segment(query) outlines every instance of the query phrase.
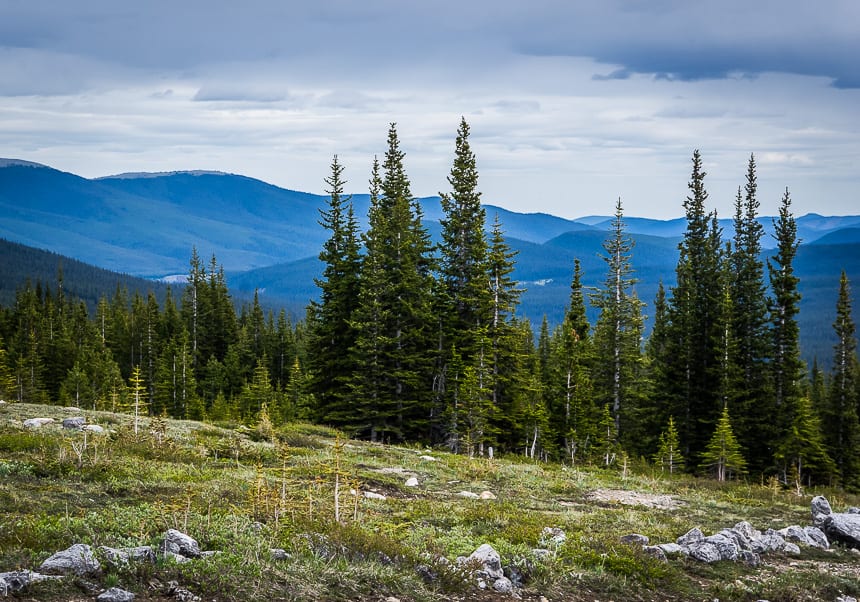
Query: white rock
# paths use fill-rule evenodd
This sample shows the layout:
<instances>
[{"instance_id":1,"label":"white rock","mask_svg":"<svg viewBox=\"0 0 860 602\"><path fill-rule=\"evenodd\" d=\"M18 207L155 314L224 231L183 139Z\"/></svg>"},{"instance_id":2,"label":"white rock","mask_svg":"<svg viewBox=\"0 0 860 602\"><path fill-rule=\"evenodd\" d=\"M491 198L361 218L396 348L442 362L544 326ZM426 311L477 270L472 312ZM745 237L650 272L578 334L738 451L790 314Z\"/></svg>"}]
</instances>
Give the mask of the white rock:
<instances>
[{"instance_id":1,"label":"white rock","mask_svg":"<svg viewBox=\"0 0 860 602\"><path fill-rule=\"evenodd\" d=\"M483 491L479 496L480 499L485 500L494 500L498 498L492 492L488 491Z\"/></svg>"},{"instance_id":2,"label":"white rock","mask_svg":"<svg viewBox=\"0 0 860 602\"><path fill-rule=\"evenodd\" d=\"M468 558L469 562L476 562L480 564L482 569L490 579L496 580L504 577L501 565L500 555L490 544L482 544Z\"/></svg>"},{"instance_id":3,"label":"white rock","mask_svg":"<svg viewBox=\"0 0 860 602\"><path fill-rule=\"evenodd\" d=\"M54 419L50 418L33 418L24 420L23 425L26 428L37 429L47 424L50 424L54 422Z\"/></svg>"},{"instance_id":4,"label":"white rock","mask_svg":"<svg viewBox=\"0 0 860 602\"><path fill-rule=\"evenodd\" d=\"M457 496L469 499L479 499L479 495L469 491L461 491L456 494Z\"/></svg>"},{"instance_id":5,"label":"white rock","mask_svg":"<svg viewBox=\"0 0 860 602\"><path fill-rule=\"evenodd\" d=\"M364 491L364 497L368 499L380 500L382 501L386 500L386 496L385 496L381 494L370 491L366 491L365 493Z\"/></svg>"},{"instance_id":6,"label":"white rock","mask_svg":"<svg viewBox=\"0 0 860 602\"><path fill-rule=\"evenodd\" d=\"M175 529L169 529L164 535L160 548L163 553L169 553L178 554L188 558L195 558L200 556L200 550L198 542L189 536Z\"/></svg>"},{"instance_id":7,"label":"white rock","mask_svg":"<svg viewBox=\"0 0 860 602\"><path fill-rule=\"evenodd\" d=\"M422 455L421 454L420 459L426 461L434 462L438 461L437 458L427 455Z\"/></svg>"},{"instance_id":8,"label":"white rock","mask_svg":"<svg viewBox=\"0 0 860 602\"><path fill-rule=\"evenodd\" d=\"M101 567L98 561L93 554L92 548L86 544L74 544L65 550L55 553L43 562L39 567L39 571L50 574L54 574L83 576L89 574L98 573Z\"/></svg>"},{"instance_id":9,"label":"white rock","mask_svg":"<svg viewBox=\"0 0 860 602\"><path fill-rule=\"evenodd\" d=\"M131 602L135 599L135 594L117 587L112 587L101 594L96 598L97 602Z\"/></svg>"},{"instance_id":10,"label":"white rock","mask_svg":"<svg viewBox=\"0 0 860 602\"><path fill-rule=\"evenodd\" d=\"M406 488L407 487L415 487L419 486L419 482L417 478L415 477L410 477L405 483Z\"/></svg>"},{"instance_id":11,"label":"white rock","mask_svg":"<svg viewBox=\"0 0 860 602\"><path fill-rule=\"evenodd\" d=\"M102 426L93 424L85 424L81 430L90 432L98 434L101 434L105 432L105 430Z\"/></svg>"},{"instance_id":12,"label":"white rock","mask_svg":"<svg viewBox=\"0 0 860 602\"><path fill-rule=\"evenodd\" d=\"M513 592L513 584L507 577L502 577L495 580L493 584L493 589L497 592L504 594L509 594Z\"/></svg>"}]
</instances>

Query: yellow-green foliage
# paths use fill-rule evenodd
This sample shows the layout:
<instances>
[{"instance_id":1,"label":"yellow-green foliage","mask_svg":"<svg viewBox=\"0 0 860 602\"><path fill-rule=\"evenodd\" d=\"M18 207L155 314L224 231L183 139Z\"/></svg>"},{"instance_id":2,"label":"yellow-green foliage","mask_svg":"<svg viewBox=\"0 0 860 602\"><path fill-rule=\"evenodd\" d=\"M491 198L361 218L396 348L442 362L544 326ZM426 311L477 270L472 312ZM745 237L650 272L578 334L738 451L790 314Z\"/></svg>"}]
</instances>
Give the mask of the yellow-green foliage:
<instances>
[{"instance_id":1,"label":"yellow-green foliage","mask_svg":"<svg viewBox=\"0 0 860 602\"><path fill-rule=\"evenodd\" d=\"M627 470L572 468L515 457L469 458L438 451L346 440L329 428L293 422L265 432L222 421L218 426L195 422L142 418L135 435L132 416L85 411L87 420L110 429L102 436L63 430L58 424L74 411L57 407L8 404L0 407L0 571L35 567L50 554L77 542L118 547L157 543L164 530L175 527L195 537L204 549L222 551L218 556L181 565L165 564L104 572L100 586L116 585L152 597L151 583L175 581L207 600L273 599L316 600L322 591L332 600L384 599L388 594L408 601L470 598L474 585L454 561L488 542L500 552L504 564L518 567L530 578L522 597L573 600L616 599L813 600L860 594L854 557L842 551L826 555L830 573L817 571L811 552L788 572L781 569L787 560L777 556L758 569L726 563L708 567L678 558L664 564L619 541L620 536L638 531L656 542L672 541L694 525L710 533L745 518L761 529L808 523L810 491L801 497L774 484L726 483L666 474L642 461L630 462ZM672 497L678 506L671 509L599 500L593 493L606 490ZM560 527L568 539L541 562L533 557L544 527ZM65 581L29 592L32 597L63 599L80 595ZM33 431L22 428L24 418L48 416L57 422ZM859 505L858 498L827 490L833 506ZM491 491L496 499L464 499L458 493ZM438 577L426 584L414 568L423 564ZM293 556L285 561L271 558L270 548L284 548ZM363 493L373 490L387 499L366 499ZM407 477L416 476L420 487L405 487Z\"/></svg>"}]
</instances>

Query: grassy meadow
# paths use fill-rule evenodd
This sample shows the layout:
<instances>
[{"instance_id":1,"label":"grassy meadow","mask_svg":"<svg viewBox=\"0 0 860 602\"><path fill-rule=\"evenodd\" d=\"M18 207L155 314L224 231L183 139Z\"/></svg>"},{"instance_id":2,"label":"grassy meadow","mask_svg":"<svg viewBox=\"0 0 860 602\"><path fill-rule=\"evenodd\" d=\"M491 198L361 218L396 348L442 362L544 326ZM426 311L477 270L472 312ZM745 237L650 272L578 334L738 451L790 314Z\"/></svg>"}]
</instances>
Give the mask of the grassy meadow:
<instances>
[{"instance_id":1,"label":"grassy meadow","mask_svg":"<svg viewBox=\"0 0 860 602\"><path fill-rule=\"evenodd\" d=\"M142 418L135 433L132 416L48 406L0 403L0 572L37 568L46 557L75 543L120 547L155 545L168 527L188 533L216 555L180 564L163 560L113 570L108 565L98 577L37 583L19 597L37 600L87 600L114 585L133 591L139 600L168 600L174 582L205 600L384 600L391 596L403 601L514 599L481 590L452 562L488 542L501 554L503 566L516 566L527 580L518 593L522 600L750 600L791 601L834 600L840 595L860 596L860 555L838 547L826 552L803 547L800 557L767 554L758 568L723 561L709 566L684 557L662 562L619 540L625 534L642 533L654 543L669 542L696 526L708 534L746 519L760 530L810 524L810 499L824 493L838 512L860 500L835 490L807 491L801 496L774 483L720 482L686 476L667 476L640 460L610 470L533 462L520 457L470 458L427 449L348 440L332 429L308 424L257 427ZM561 527L568 539L541 560L534 555L545 527ZM72 415L107 428L104 434L64 430L59 423ZM51 417L57 422L32 430L22 427L23 419ZM491 492L495 499L468 499L461 492ZM288 559L273 558L272 548L287 550ZM418 479L418 487L404 485L411 476Z\"/></svg>"}]
</instances>

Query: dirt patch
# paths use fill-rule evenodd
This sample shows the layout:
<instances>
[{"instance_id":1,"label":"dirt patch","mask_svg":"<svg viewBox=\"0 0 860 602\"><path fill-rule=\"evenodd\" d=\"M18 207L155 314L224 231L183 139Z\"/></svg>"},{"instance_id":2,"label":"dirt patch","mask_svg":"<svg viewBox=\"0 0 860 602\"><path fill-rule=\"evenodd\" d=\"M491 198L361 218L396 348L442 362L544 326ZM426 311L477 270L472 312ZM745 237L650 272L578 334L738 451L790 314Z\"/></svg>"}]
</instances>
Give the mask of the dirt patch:
<instances>
[{"instance_id":1,"label":"dirt patch","mask_svg":"<svg viewBox=\"0 0 860 602\"><path fill-rule=\"evenodd\" d=\"M673 496L664 494L654 494L634 491L624 490L599 489L590 492L585 495L586 501L610 504L619 504L635 506L640 506L670 510L675 509L684 505L684 503Z\"/></svg>"}]
</instances>

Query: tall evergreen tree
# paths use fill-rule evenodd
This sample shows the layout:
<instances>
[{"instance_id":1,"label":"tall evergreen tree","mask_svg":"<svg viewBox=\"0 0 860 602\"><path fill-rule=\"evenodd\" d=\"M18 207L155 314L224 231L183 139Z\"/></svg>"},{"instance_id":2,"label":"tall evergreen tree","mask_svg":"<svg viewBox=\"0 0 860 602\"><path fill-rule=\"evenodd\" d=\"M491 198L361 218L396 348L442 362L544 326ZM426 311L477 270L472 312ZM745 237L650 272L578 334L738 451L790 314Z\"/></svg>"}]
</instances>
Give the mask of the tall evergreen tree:
<instances>
[{"instance_id":1,"label":"tall evergreen tree","mask_svg":"<svg viewBox=\"0 0 860 602\"><path fill-rule=\"evenodd\" d=\"M790 210L791 199L787 188L779 207L779 216L774 222L777 245L776 254L767 261L771 292L768 302L770 325L770 369L776 415L774 421L778 440L785 436L794 418L795 407L801 393L800 385L803 367L800 357L799 342L799 329L797 318L801 296L798 289L799 278L794 273L794 261L798 246L796 222Z\"/></svg>"},{"instance_id":2,"label":"tall evergreen tree","mask_svg":"<svg viewBox=\"0 0 860 602\"><path fill-rule=\"evenodd\" d=\"M423 225L421 210L412 196L396 129L393 123L389 129L388 148L383 165L383 177L378 182L379 197L371 205L369 217L370 225L365 238L366 252L362 262L360 307L357 312L356 326L358 330L355 348L362 362L358 388L362 395L367 395L366 432L372 438L427 438L432 398L433 323L431 297L433 286L431 248L429 235Z\"/></svg>"},{"instance_id":3,"label":"tall evergreen tree","mask_svg":"<svg viewBox=\"0 0 860 602\"><path fill-rule=\"evenodd\" d=\"M852 317L852 302L849 283L844 269L841 274L839 293L836 309L836 319L833 326L837 341L835 347L828 402L825 417L828 449L836 464L838 475L843 486L852 489L860 488L860 424L858 424L858 375L857 342L855 334L855 324Z\"/></svg>"},{"instance_id":4,"label":"tall evergreen tree","mask_svg":"<svg viewBox=\"0 0 860 602\"><path fill-rule=\"evenodd\" d=\"M763 228L758 219L757 179L755 157L750 155L743 197L739 188L735 206L733 246L729 256L732 273L730 284L731 314L730 319L732 337L735 345L732 360L738 370L744 386L735 388L733 403L738 408L736 429L740 442L749 452L752 467L760 471L767 467L773 452L772 445L776 434L772 427L775 410L767 379L767 365L770 355L767 342L768 313L763 263L761 259Z\"/></svg>"},{"instance_id":5,"label":"tall evergreen tree","mask_svg":"<svg viewBox=\"0 0 860 602\"><path fill-rule=\"evenodd\" d=\"M683 239L679 246L680 253L677 269L677 285L672 290L669 308L670 333L663 351L669 359L660 363L666 368L656 386L666 394L669 415L674 415L679 421L679 433L685 456L695 465L707 443L716 423L720 406L720 359L723 322L720 315L722 304L720 277L720 237L714 214L705 213L705 203L708 197L704 182L705 174L700 154L697 149L693 155L693 170L688 186L690 193L684 203L687 225Z\"/></svg>"},{"instance_id":6,"label":"tall evergreen tree","mask_svg":"<svg viewBox=\"0 0 860 602\"><path fill-rule=\"evenodd\" d=\"M311 338L310 353L308 357L310 377L308 384L318 403L318 413L325 420L348 414L352 411L348 381L356 369L354 358L348 351L355 346L356 332L353 326L353 318L359 298L360 243L351 198L344 196L343 166L335 155L331 164L331 173L325 180L329 197L327 209L320 211L320 223L330 234L319 256L324 265L322 278L314 280L320 289L320 301L312 302L308 312Z\"/></svg>"},{"instance_id":7,"label":"tall evergreen tree","mask_svg":"<svg viewBox=\"0 0 860 602\"><path fill-rule=\"evenodd\" d=\"M563 322L553 335L549 365L546 369L545 381L550 401L550 412L556 431L556 444L573 463L580 459L590 437L594 438L592 427L596 422L591 377L592 350L589 324L586 314L584 287L582 282L583 272L579 259L575 259L570 298Z\"/></svg>"},{"instance_id":8,"label":"tall evergreen tree","mask_svg":"<svg viewBox=\"0 0 860 602\"><path fill-rule=\"evenodd\" d=\"M632 419L635 408L633 404L633 390L641 368L641 352L640 341L642 334L641 303L637 298L633 289L636 282L631 263L633 240L625 231L622 203L619 197L609 236L603 245L605 253L603 258L607 265L607 274L602 288L592 296L592 303L601 311L594 332L594 352L596 360L593 371L596 399L599 405L609 404L611 410L617 435L622 436L635 425Z\"/></svg>"}]
</instances>

